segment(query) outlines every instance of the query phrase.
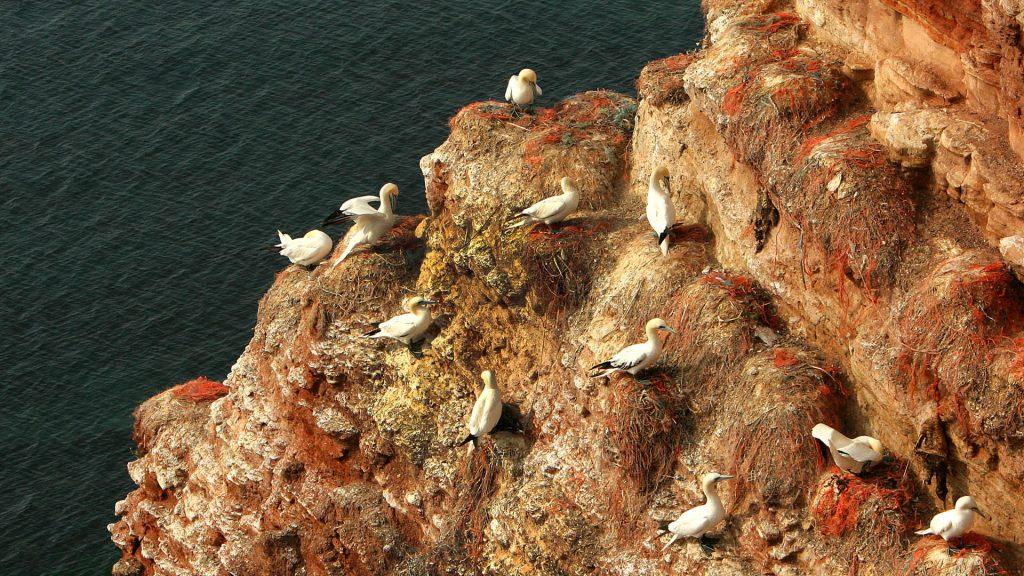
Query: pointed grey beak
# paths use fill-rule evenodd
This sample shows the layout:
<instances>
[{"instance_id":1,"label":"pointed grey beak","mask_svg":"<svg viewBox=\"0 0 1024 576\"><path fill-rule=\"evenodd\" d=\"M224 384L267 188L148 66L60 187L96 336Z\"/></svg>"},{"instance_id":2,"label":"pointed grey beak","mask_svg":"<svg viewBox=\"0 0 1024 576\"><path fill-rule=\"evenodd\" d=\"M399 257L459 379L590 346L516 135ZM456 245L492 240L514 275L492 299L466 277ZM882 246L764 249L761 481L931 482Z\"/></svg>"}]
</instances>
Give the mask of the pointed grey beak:
<instances>
[{"instance_id":1,"label":"pointed grey beak","mask_svg":"<svg viewBox=\"0 0 1024 576\"><path fill-rule=\"evenodd\" d=\"M433 305L438 303L436 301L428 300L421 300L420 303L422 305Z\"/></svg>"},{"instance_id":2,"label":"pointed grey beak","mask_svg":"<svg viewBox=\"0 0 1024 576\"><path fill-rule=\"evenodd\" d=\"M975 512L980 515L987 520L990 520L990 517L979 509L977 508L975 508Z\"/></svg>"},{"instance_id":3,"label":"pointed grey beak","mask_svg":"<svg viewBox=\"0 0 1024 576\"><path fill-rule=\"evenodd\" d=\"M673 334L677 334L676 330L668 326L662 326L660 329L667 331Z\"/></svg>"},{"instance_id":4,"label":"pointed grey beak","mask_svg":"<svg viewBox=\"0 0 1024 576\"><path fill-rule=\"evenodd\" d=\"M722 475L717 479L720 480L733 479L736 477L734 476L726 475Z\"/></svg>"},{"instance_id":5,"label":"pointed grey beak","mask_svg":"<svg viewBox=\"0 0 1024 576\"><path fill-rule=\"evenodd\" d=\"M397 196L393 195L389 196L389 200L391 207L392 211L395 211L397 206Z\"/></svg>"}]
</instances>

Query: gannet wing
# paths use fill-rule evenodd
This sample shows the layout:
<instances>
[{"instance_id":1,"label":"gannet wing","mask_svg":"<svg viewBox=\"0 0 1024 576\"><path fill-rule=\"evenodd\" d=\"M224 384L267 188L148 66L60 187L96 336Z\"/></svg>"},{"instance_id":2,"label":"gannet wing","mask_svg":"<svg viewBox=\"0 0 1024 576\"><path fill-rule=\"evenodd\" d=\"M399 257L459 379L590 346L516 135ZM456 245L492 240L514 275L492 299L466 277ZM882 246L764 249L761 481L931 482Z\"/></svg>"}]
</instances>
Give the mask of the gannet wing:
<instances>
[{"instance_id":1,"label":"gannet wing","mask_svg":"<svg viewBox=\"0 0 1024 576\"><path fill-rule=\"evenodd\" d=\"M404 314L392 318L380 324L378 328L385 335L394 338L400 338L408 336L417 322L418 319L415 314Z\"/></svg>"},{"instance_id":2,"label":"gannet wing","mask_svg":"<svg viewBox=\"0 0 1024 576\"><path fill-rule=\"evenodd\" d=\"M292 261L302 261L313 257L320 248L319 244L305 238L291 239L281 251L281 254L287 257Z\"/></svg>"},{"instance_id":3,"label":"gannet wing","mask_svg":"<svg viewBox=\"0 0 1024 576\"><path fill-rule=\"evenodd\" d=\"M380 197L371 195L353 198L344 202L339 209L339 211L351 216L368 214L375 213L379 210L370 205L370 202L380 202Z\"/></svg>"},{"instance_id":4,"label":"gannet wing","mask_svg":"<svg viewBox=\"0 0 1024 576\"><path fill-rule=\"evenodd\" d=\"M617 353L609 362L611 366L623 370L627 370L640 364L647 359L648 355L646 348L643 344L636 344L623 349Z\"/></svg>"},{"instance_id":5,"label":"gannet wing","mask_svg":"<svg viewBox=\"0 0 1024 576\"><path fill-rule=\"evenodd\" d=\"M930 524L931 533L942 536L949 532L953 529L953 520L945 513L940 513L933 518Z\"/></svg>"},{"instance_id":6,"label":"gannet wing","mask_svg":"<svg viewBox=\"0 0 1024 576\"><path fill-rule=\"evenodd\" d=\"M565 203L560 196L554 196L539 201L523 211L523 214L526 214L536 219L541 220L554 216L565 207Z\"/></svg>"},{"instance_id":7,"label":"gannet wing","mask_svg":"<svg viewBox=\"0 0 1024 576\"><path fill-rule=\"evenodd\" d=\"M859 442L853 442L841 448L837 448L837 452L840 454L862 463L869 462L875 462L881 459L883 456L871 448Z\"/></svg>"},{"instance_id":8,"label":"gannet wing","mask_svg":"<svg viewBox=\"0 0 1024 576\"><path fill-rule=\"evenodd\" d=\"M702 534L706 531L711 528L712 520L710 513L703 505L689 510L680 515L678 519L669 525L669 531L680 536L697 536Z\"/></svg>"},{"instance_id":9,"label":"gannet wing","mask_svg":"<svg viewBox=\"0 0 1024 576\"><path fill-rule=\"evenodd\" d=\"M486 410L486 390L481 392L476 399L468 424L468 428L471 435L478 436Z\"/></svg>"},{"instance_id":10,"label":"gannet wing","mask_svg":"<svg viewBox=\"0 0 1024 576\"><path fill-rule=\"evenodd\" d=\"M513 88L516 81L517 81L517 75L512 75L509 80L507 86L505 93L505 97L506 101L511 101L512 99Z\"/></svg>"},{"instance_id":11,"label":"gannet wing","mask_svg":"<svg viewBox=\"0 0 1024 576\"><path fill-rule=\"evenodd\" d=\"M649 222L654 230L660 234L664 232L668 229L668 220L666 210L666 206L663 199L659 198L653 198L648 202L647 213Z\"/></svg>"}]
</instances>

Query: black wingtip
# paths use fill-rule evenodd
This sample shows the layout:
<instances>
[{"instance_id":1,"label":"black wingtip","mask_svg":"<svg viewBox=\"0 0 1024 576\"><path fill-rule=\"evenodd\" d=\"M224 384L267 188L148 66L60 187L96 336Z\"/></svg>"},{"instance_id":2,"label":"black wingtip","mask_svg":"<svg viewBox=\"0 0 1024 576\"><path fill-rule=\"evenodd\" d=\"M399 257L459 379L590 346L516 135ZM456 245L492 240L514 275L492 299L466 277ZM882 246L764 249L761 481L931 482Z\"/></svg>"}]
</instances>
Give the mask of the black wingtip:
<instances>
[{"instance_id":1,"label":"black wingtip","mask_svg":"<svg viewBox=\"0 0 1024 576\"><path fill-rule=\"evenodd\" d=\"M658 239L658 245L659 245L668 237L670 233L670 229L666 229L659 234Z\"/></svg>"},{"instance_id":2,"label":"black wingtip","mask_svg":"<svg viewBox=\"0 0 1024 576\"><path fill-rule=\"evenodd\" d=\"M379 324L380 323L375 323L377 324L372 324L376 327L372 330L363 334L364 337L367 337L375 335L379 333L380 333Z\"/></svg>"},{"instance_id":3,"label":"black wingtip","mask_svg":"<svg viewBox=\"0 0 1024 576\"><path fill-rule=\"evenodd\" d=\"M322 227L340 224L352 220L352 217L339 209L335 211L322 221Z\"/></svg>"},{"instance_id":4,"label":"black wingtip","mask_svg":"<svg viewBox=\"0 0 1024 576\"><path fill-rule=\"evenodd\" d=\"M606 361L595 365L590 368L591 371L596 370L600 370L607 369L612 367L611 361Z\"/></svg>"},{"instance_id":5,"label":"black wingtip","mask_svg":"<svg viewBox=\"0 0 1024 576\"><path fill-rule=\"evenodd\" d=\"M282 249L282 247L277 245L269 245L268 246L264 246L260 249L270 252L275 253L280 253Z\"/></svg>"},{"instance_id":6,"label":"black wingtip","mask_svg":"<svg viewBox=\"0 0 1024 576\"><path fill-rule=\"evenodd\" d=\"M470 442L470 441L474 441L474 447L475 445L475 441L477 437L474 435L470 434L461 442L457 445L460 447Z\"/></svg>"}]
</instances>

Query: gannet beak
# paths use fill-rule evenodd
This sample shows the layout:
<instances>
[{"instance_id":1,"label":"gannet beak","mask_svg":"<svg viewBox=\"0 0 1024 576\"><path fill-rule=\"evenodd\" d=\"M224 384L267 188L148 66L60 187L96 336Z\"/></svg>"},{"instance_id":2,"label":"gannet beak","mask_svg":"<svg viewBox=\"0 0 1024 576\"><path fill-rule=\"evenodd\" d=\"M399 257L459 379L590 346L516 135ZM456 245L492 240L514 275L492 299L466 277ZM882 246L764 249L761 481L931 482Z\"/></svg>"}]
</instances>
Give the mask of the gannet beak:
<instances>
[{"instance_id":1,"label":"gannet beak","mask_svg":"<svg viewBox=\"0 0 1024 576\"><path fill-rule=\"evenodd\" d=\"M397 194L393 195L391 195L389 199L392 211L396 211L395 210L397 206Z\"/></svg>"},{"instance_id":2,"label":"gannet beak","mask_svg":"<svg viewBox=\"0 0 1024 576\"><path fill-rule=\"evenodd\" d=\"M339 208L322 221L322 226L326 227L331 225L340 224L344 222L350 218L343 213Z\"/></svg>"},{"instance_id":3,"label":"gannet beak","mask_svg":"<svg viewBox=\"0 0 1024 576\"><path fill-rule=\"evenodd\" d=\"M662 326L661 329L662 329L669 332L673 334L677 334L676 330L666 325L667 326Z\"/></svg>"},{"instance_id":4,"label":"gannet beak","mask_svg":"<svg viewBox=\"0 0 1024 576\"><path fill-rule=\"evenodd\" d=\"M987 520L990 520L990 517L979 509L975 507L975 512L980 515Z\"/></svg>"},{"instance_id":5,"label":"gannet beak","mask_svg":"<svg viewBox=\"0 0 1024 576\"><path fill-rule=\"evenodd\" d=\"M736 476L726 475L720 475L718 479L719 480L734 479L735 477Z\"/></svg>"},{"instance_id":6,"label":"gannet beak","mask_svg":"<svg viewBox=\"0 0 1024 576\"><path fill-rule=\"evenodd\" d=\"M433 305L438 303L436 301L428 300L421 300L420 303L422 305Z\"/></svg>"}]
</instances>

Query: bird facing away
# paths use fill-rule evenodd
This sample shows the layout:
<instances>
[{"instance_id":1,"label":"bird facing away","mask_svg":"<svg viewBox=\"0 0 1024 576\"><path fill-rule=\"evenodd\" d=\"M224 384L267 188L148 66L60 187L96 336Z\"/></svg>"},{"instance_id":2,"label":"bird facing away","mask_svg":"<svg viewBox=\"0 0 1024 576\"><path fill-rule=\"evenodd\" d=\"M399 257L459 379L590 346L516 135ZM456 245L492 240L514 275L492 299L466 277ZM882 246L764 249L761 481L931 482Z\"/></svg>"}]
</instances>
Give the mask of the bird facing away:
<instances>
[{"instance_id":1,"label":"bird facing away","mask_svg":"<svg viewBox=\"0 0 1024 576\"><path fill-rule=\"evenodd\" d=\"M502 414L502 403L499 391L497 387L493 373L489 370L485 370L481 375L484 385L475 402L468 424L469 435L458 445L461 446L471 441L474 447L477 439L493 431Z\"/></svg>"},{"instance_id":2,"label":"bird facing away","mask_svg":"<svg viewBox=\"0 0 1024 576\"><path fill-rule=\"evenodd\" d=\"M534 204L512 217L510 220L523 219L512 227L523 226L528 226L541 221L550 228L552 224L560 222L577 209L579 202L579 190L568 177L562 177L560 183L562 194L546 198Z\"/></svg>"},{"instance_id":3,"label":"bird facing away","mask_svg":"<svg viewBox=\"0 0 1024 576\"><path fill-rule=\"evenodd\" d=\"M373 244L385 236L395 223L394 204L399 192L397 185L389 182L380 189L379 198L374 196L364 196L351 199L342 204L340 208L325 219L322 225L326 226L351 221L355 223L349 232L347 245L341 256L332 264L331 269L337 266L358 246ZM373 208L369 202L379 201L380 205L378 209Z\"/></svg>"},{"instance_id":4,"label":"bird facing away","mask_svg":"<svg viewBox=\"0 0 1024 576\"><path fill-rule=\"evenodd\" d=\"M669 173L667 167L663 165L657 167L650 177L646 210L647 218L658 237L658 243L663 255L668 255L669 238L670 230L676 222L676 211L671 198L669 183Z\"/></svg>"},{"instance_id":5,"label":"bird facing away","mask_svg":"<svg viewBox=\"0 0 1024 576\"><path fill-rule=\"evenodd\" d=\"M536 97L542 95L542 90L537 84L537 78L536 73L531 69L527 68L520 71L518 75L510 76L505 93L505 99L512 102L517 106L527 106L531 105Z\"/></svg>"},{"instance_id":6,"label":"bird facing away","mask_svg":"<svg viewBox=\"0 0 1024 576\"><path fill-rule=\"evenodd\" d=\"M712 529L725 518L725 510L715 487L719 481L735 477L712 472L705 474L702 478L702 488L706 498L705 504L685 511L674 521L659 527L660 531L672 533L672 537L661 551L665 550L680 538L695 537L700 539L700 545L705 554L709 554L713 543L705 534Z\"/></svg>"},{"instance_id":7,"label":"bird facing away","mask_svg":"<svg viewBox=\"0 0 1024 576\"><path fill-rule=\"evenodd\" d=\"M918 535L939 535L948 543L951 539L957 539L970 530L976 520L976 514L987 518L978 507L972 496L962 496L957 500L953 509L936 514L930 521L929 528L914 533ZM947 545L947 552L950 556L958 550Z\"/></svg>"},{"instance_id":8,"label":"bird facing away","mask_svg":"<svg viewBox=\"0 0 1024 576\"><path fill-rule=\"evenodd\" d=\"M278 230L280 243L270 248L288 258L292 264L308 267L314 266L321 262L330 252L333 246L333 242L329 235L318 229L308 231L303 237L293 238Z\"/></svg>"},{"instance_id":9,"label":"bird facing away","mask_svg":"<svg viewBox=\"0 0 1024 576\"><path fill-rule=\"evenodd\" d=\"M436 303L418 296L408 299L402 306L408 313L397 316L375 325L375 329L364 334L365 337L374 338L391 338L408 345L415 355L417 354L416 345L422 342L424 336L432 321L432 316L428 306Z\"/></svg>"},{"instance_id":10,"label":"bird facing away","mask_svg":"<svg viewBox=\"0 0 1024 576\"><path fill-rule=\"evenodd\" d=\"M858 475L865 472L884 458L883 447L880 441L870 436L861 436L851 439L826 424L818 423L812 429L812 435L827 446L837 467L851 474Z\"/></svg>"},{"instance_id":11,"label":"bird facing away","mask_svg":"<svg viewBox=\"0 0 1024 576\"><path fill-rule=\"evenodd\" d=\"M594 365L590 370L605 370L601 373L590 377L602 377L607 376L617 371L624 371L634 375L655 363L661 354L663 345L657 333L661 329L675 334L675 330L671 328L660 318L655 318L648 321L645 328L648 341L626 347L613 356L610 360Z\"/></svg>"}]
</instances>

